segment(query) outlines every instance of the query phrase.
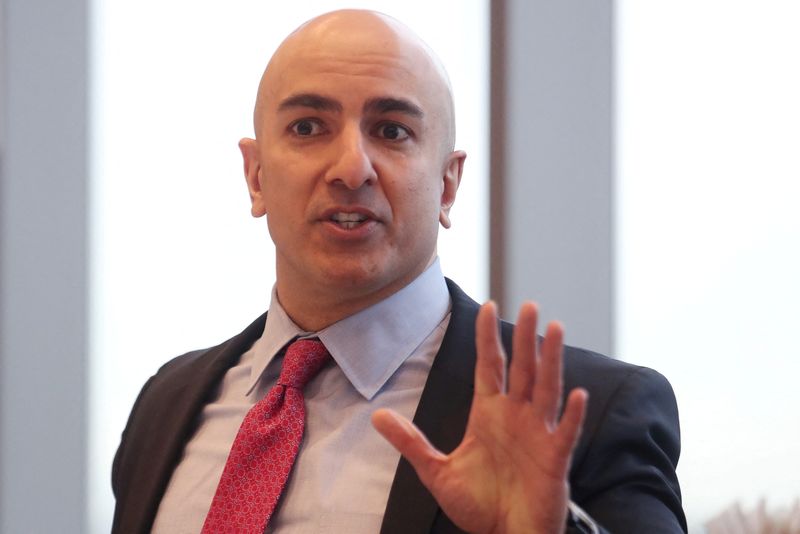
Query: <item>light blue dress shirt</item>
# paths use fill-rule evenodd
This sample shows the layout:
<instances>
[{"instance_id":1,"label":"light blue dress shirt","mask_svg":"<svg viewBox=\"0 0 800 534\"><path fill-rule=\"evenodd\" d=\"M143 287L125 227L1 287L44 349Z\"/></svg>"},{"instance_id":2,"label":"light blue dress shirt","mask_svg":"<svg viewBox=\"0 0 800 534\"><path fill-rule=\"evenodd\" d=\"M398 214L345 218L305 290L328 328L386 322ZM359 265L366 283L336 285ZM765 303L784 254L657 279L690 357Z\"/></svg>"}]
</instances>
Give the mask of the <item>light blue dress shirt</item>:
<instances>
[{"instance_id":1,"label":"light blue dress shirt","mask_svg":"<svg viewBox=\"0 0 800 534\"><path fill-rule=\"evenodd\" d=\"M279 374L282 358L275 358L294 337L319 336L335 360L305 387L307 419L303 444L269 531L284 534L353 533L373 534L379 531L399 455L373 428L369 418L377 408L391 408L412 419L429 372L450 318L450 299L438 259L413 282L385 300L315 333L303 332L285 313L274 290L264 333L224 377L213 400L203 408L196 433L186 445L182 459L173 474L159 508L152 532L159 534L200 533L230 448L246 412L272 388Z\"/></svg>"}]
</instances>

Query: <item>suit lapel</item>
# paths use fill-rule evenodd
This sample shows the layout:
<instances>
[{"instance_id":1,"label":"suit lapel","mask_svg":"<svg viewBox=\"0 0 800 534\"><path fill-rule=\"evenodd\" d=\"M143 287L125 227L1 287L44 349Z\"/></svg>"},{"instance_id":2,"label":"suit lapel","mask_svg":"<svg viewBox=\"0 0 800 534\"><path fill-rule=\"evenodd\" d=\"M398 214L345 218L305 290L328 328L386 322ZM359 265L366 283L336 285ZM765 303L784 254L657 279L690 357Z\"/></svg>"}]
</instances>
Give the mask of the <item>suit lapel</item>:
<instances>
[{"instance_id":1,"label":"suit lapel","mask_svg":"<svg viewBox=\"0 0 800 534\"><path fill-rule=\"evenodd\" d=\"M144 430L137 430L138 443L129 443L126 448L137 451L136 458L143 460L132 464L125 464L126 458L120 458L120 469L124 469L130 477L121 491L127 494L127 503L120 508L126 511L124 516L116 518L114 532L150 532L159 504L176 465L180 460L185 445L195 431L199 414L225 373L252 344L263 331L266 313L239 335L216 347L198 352L195 357L175 368L169 368L169 364L159 373L162 383L170 385L155 395L146 396L145 405L134 407L134 413L147 414L147 419L135 421Z\"/></svg>"},{"instance_id":2,"label":"suit lapel","mask_svg":"<svg viewBox=\"0 0 800 534\"><path fill-rule=\"evenodd\" d=\"M439 450L449 454L461 442L466 427L473 394L475 355L475 320L479 306L455 284L447 280L452 302L451 318L440 349L435 358L414 418L414 423ZM410 464L403 457L399 463L391 489L380 534L428 534L440 509L433 497L422 484Z\"/></svg>"}]
</instances>

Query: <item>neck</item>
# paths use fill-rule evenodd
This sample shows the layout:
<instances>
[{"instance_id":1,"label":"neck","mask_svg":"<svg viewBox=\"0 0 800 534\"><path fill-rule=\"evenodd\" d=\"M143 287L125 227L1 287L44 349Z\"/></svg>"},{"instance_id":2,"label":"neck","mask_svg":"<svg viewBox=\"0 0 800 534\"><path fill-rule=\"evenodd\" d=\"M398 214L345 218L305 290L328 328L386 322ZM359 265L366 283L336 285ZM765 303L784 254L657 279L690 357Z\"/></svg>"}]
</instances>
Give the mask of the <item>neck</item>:
<instances>
[{"instance_id":1,"label":"neck","mask_svg":"<svg viewBox=\"0 0 800 534\"><path fill-rule=\"evenodd\" d=\"M317 332L345 318L361 311L387 298L412 281L413 279L397 287L386 287L381 290L364 294L350 294L346 295L323 292L313 292L313 296L309 298L307 289L301 292L293 291L289 284L282 284L278 279L277 288L278 298L287 315L302 329L309 332Z\"/></svg>"},{"instance_id":2,"label":"neck","mask_svg":"<svg viewBox=\"0 0 800 534\"><path fill-rule=\"evenodd\" d=\"M276 286L278 298L284 310L291 320L302 329L309 332L317 332L343 319L361 311L389 297L412 282L435 261L436 253L424 267L386 285L377 287L354 286L348 288L346 283L326 283L321 287L316 287L305 280L297 282L290 276L282 276L278 269Z\"/></svg>"}]
</instances>

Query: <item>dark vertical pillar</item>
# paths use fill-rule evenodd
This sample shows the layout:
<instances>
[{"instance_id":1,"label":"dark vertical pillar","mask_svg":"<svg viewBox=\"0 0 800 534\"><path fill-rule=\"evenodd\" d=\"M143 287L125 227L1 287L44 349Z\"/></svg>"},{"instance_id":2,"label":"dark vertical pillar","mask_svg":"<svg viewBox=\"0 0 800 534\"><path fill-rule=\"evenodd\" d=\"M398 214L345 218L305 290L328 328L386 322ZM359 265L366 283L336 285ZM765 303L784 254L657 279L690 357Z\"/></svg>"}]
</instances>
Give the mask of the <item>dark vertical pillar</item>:
<instances>
[{"instance_id":1,"label":"dark vertical pillar","mask_svg":"<svg viewBox=\"0 0 800 534\"><path fill-rule=\"evenodd\" d=\"M605 352L613 350L613 74L613 2L494 0L492 4L492 170L491 291L506 317L513 317L524 298L539 301L545 319L560 319L567 327L567 341Z\"/></svg>"},{"instance_id":2,"label":"dark vertical pillar","mask_svg":"<svg viewBox=\"0 0 800 534\"><path fill-rule=\"evenodd\" d=\"M87 352L87 140L88 21L86 0L4 0L1 20L2 52L0 84L2 128L0 163L0 532L84 532L86 528Z\"/></svg>"}]
</instances>

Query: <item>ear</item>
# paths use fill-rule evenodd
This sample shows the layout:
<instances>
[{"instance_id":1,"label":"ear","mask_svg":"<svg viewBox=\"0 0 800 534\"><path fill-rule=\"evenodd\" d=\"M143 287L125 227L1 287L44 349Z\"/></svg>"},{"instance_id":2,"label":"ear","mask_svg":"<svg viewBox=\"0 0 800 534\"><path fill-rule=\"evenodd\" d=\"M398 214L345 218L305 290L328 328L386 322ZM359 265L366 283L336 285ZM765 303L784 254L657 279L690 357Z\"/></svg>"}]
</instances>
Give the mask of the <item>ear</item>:
<instances>
[{"instance_id":1,"label":"ear","mask_svg":"<svg viewBox=\"0 0 800 534\"><path fill-rule=\"evenodd\" d=\"M439 221L444 228L448 228L452 225L449 216L449 212L456 199L456 194L461 180L466 153L463 151L454 151L448 156L443 174L443 188L440 207Z\"/></svg>"},{"instance_id":2,"label":"ear","mask_svg":"<svg viewBox=\"0 0 800 534\"><path fill-rule=\"evenodd\" d=\"M253 217L260 217L266 214L266 209L261 186L261 166L258 151L258 146L255 139L248 138L244 138L239 141L239 146L243 159L245 177L251 202L251 213Z\"/></svg>"}]
</instances>

